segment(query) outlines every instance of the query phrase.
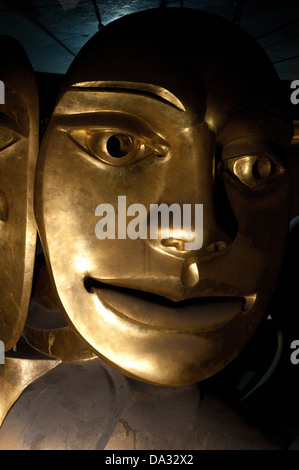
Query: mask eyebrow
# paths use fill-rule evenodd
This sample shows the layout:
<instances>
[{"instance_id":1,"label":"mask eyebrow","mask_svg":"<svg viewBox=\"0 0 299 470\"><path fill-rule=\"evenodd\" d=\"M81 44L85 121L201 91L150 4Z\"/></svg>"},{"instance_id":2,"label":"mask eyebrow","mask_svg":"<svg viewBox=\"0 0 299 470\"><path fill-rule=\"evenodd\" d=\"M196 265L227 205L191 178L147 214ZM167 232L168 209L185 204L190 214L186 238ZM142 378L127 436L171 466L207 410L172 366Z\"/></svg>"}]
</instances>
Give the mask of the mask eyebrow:
<instances>
[{"instance_id":1,"label":"mask eyebrow","mask_svg":"<svg viewBox=\"0 0 299 470\"><path fill-rule=\"evenodd\" d=\"M163 87L151 84L143 83L120 81L89 81L85 82L80 82L72 85L72 88L79 89L96 91L94 90L97 89L97 91L114 92L122 92L142 95L151 97L159 100L180 110L185 112L186 110L184 106L178 98L173 94Z\"/></svg>"},{"instance_id":2,"label":"mask eyebrow","mask_svg":"<svg viewBox=\"0 0 299 470\"><path fill-rule=\"evenodd\" d=\"M282 145L289 145L293 134L293 127L292 123L288 117L278 111L259 106L243 106L232 111L228 114L224 123L217 132L219 142L224 144L237 138L253 136L262 136L267 140L275 142Z\"/></svg>"}]
</instances>

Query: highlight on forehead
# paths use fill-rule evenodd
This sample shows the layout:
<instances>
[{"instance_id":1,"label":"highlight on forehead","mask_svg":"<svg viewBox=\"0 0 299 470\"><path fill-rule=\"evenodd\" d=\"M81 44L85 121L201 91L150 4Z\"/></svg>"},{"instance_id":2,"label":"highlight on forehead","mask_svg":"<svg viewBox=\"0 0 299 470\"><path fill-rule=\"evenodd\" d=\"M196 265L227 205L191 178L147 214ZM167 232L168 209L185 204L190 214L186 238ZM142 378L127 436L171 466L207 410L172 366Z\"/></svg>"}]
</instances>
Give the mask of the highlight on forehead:
<instances>
[{"instance_id":1,"label":"highlight on forehead","mask_svg":"<svg viewBox=\"0 0 299 470\"><path fill-rule=\"evenodd\" d=\"M99 89L103 91L120 91L132 93L142 94L155 97L165 102L165 101L179 109L179 110L186 111L185 108L179 99L173 94L169 91L163 87L151 84L146 83L142 83L121 81L88 81L86 82L80 82L72 85L72 88L95 89Z\"/></svg>"}]
</instances>

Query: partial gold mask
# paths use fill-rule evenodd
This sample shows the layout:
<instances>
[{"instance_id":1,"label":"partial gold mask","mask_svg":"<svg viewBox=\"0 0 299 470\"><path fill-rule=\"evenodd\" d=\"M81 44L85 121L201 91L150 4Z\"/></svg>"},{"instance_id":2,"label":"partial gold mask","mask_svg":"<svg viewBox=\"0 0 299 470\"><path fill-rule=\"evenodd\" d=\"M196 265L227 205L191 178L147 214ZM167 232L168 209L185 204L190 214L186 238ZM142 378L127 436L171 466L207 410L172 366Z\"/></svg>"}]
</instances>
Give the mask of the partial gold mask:
<instances>
[{"instance_id":1,"label":"partial gold mask","mask_svg":"<svg viewBox=\"0 0 299 470\"><path fill-rule=\"evenodd\" d=\"M242 350L266 313L280 269L289 220L291 194L289 173L284 154L292 136L292 129L280 101L279 80L269 60L253 39L229 22L209 14L187 9L169 8L138 13L113 22L98 33L89 41L72 64L42 143L36 178L36 213L39 231L53 284L68 322L98 355L127 375L151 383L174 386L188 384L202 380L222 369ZM153 233L149 228L153 207L164 203L173 219L168 235L160 217ZM175 209L193 216L180 232L175 229Z\"/></svg>"},{"instance_id":2,"label":"partial gold mask","mask_svg":"<svg viewBox=\"0 0 299 470\"><path fill-rule=\"evenodd\" d=\"M38 97L34 74L26 54L16 40L4 36L0 36L1 52L0 76L4 85L5 95L4 104L0 104L0 240L1 250L0 265L0 339L4 342L6 351L12 349L22 333L28 310L31 292L37 230L33 210L33 198L34 176L39 144L38 107Z\"/></svg>"}]
</instances>

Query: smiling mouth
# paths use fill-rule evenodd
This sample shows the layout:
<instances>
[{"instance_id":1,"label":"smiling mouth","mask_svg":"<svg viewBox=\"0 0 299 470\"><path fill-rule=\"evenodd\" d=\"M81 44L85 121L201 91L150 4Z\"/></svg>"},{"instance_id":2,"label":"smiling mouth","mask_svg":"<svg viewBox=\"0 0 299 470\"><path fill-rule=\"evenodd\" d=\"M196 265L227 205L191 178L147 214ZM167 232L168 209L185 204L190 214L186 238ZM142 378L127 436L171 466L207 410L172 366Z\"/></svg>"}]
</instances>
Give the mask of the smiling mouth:
<instances>
[{"instance_id":1,"label":"smiling mouth","mask_svg":"<svg viewBox=\"0 0 299 470\"><path fill-rule=\"evenodd\" d=\"M149 328L158 329L179 331L187 333L207 333L218 329L228 324L239 315L246 315L252 308L256 300L256 294L247 295L242 297L230 297L222 296L198 297L176 302L159 295L129 288L116 286L97 281L88 277L85 281L85 287L88 292L96 295L103 306L118 315L129 320Z\"/></svg>"}]
</instances>

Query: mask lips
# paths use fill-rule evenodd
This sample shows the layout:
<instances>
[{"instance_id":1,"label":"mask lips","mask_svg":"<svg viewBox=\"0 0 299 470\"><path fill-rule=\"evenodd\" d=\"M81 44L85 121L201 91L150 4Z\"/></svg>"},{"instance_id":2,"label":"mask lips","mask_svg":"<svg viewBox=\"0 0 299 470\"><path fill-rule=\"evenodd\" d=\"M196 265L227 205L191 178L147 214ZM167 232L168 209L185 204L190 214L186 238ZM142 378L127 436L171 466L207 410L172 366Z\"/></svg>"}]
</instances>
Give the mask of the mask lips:
<instances>
[{"instance_id":1,"label":"mask lips","mask_svg":"<svg viewBox=\"0 0 299 470\"><path fill-rule=\"evenodd\" d=\"M107 309L113 310L116 314L134 321L150 328L154 328L172 330L194 333L207 333L211 331L215 331L232 321L236 316L249 313L255 302L256 298L256 294L251 294L243 297L237 296L220 296L198 297L176 302L156 294L123 287L114 286L106 283L95 282L89 277L85 282L88 292L95 294Z\"/></svg>"}]
</instances>

